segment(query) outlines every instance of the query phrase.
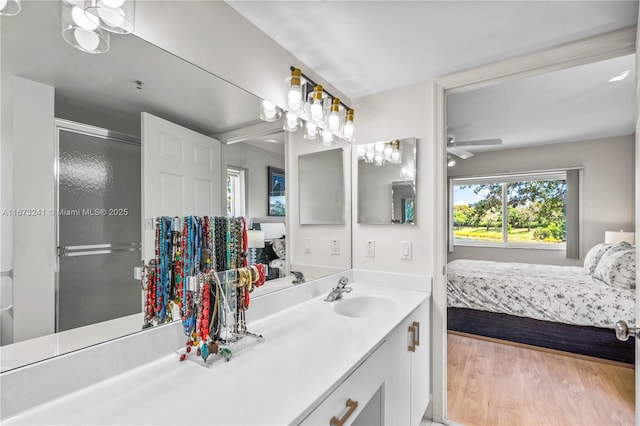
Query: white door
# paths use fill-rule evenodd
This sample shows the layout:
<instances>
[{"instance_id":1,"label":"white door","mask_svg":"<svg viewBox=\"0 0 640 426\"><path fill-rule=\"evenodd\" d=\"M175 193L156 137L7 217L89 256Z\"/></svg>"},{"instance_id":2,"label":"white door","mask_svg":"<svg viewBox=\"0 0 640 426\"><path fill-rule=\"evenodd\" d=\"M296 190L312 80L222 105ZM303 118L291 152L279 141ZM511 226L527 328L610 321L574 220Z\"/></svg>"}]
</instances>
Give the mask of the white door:
<instances>
[{"instance_id":1,"label":"white door","mask_svg":"<svg viewBox=\"0 0 640 426\"><path fill-rule=\"evenodd\" d=\"M214 139L147 113L142 112L142 168L143 172L142 213L144 230L143 243L143 258L145 263L154 256L154 218L161 216L175 216L198 215L220 216L222 212L222 198L221 193L225 171L221 164L221 143Z\"/></svg>"}]
</instances>

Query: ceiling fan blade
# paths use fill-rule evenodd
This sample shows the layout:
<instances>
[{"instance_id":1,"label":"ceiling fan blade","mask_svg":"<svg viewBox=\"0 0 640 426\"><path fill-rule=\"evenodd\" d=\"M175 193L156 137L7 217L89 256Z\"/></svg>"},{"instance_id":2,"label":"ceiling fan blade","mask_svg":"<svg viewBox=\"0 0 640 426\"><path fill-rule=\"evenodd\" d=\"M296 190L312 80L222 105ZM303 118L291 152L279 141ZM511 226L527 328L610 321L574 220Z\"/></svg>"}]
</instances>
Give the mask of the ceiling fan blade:
<instances>
[{"instance_id":1,"label":"ceiling fan blade","mask_svg":"<svg viewBox=\"0 0 640 426\"><path fill-rule=\"evenodd\" d=\"M468 151L458 148L454 146L448 146L447 148L447 152L456 156L464 160L469 158L473 156L474 154Z\"/></svg>"},{"instance_id":2,"label":"ceiling fan blade","mask_svg":"<svg viewBox=\"0 0 640 426\"><path fill-rule=\"evenodd\" d=\"M461 141L455 141L451 144L457 146L467 146L490 145L498 145L502 144L502 139L496 138L492 139L475 140Z\"/></svg>"}]
</instances>

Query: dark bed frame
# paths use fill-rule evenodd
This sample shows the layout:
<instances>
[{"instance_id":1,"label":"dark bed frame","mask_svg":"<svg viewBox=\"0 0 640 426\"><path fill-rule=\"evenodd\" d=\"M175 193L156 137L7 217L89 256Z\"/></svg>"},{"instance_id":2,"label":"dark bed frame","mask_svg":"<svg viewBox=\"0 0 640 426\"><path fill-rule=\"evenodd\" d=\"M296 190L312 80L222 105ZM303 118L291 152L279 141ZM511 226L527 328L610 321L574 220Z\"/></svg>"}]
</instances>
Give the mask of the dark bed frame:
<instances>
[{"instance_id":1,"label":"dark bed frame","mask_svg":"<svg viewBox=\"0 0 640 426\"><path fill-rule=\"evenodd\" d=\"M448 330L536 346L631 364L635 362L635 345L632 338L625 342L617 340L614 330L596 327L571 325L484 311L462 308L448 307Z\"/></svg>"}]
</instances>

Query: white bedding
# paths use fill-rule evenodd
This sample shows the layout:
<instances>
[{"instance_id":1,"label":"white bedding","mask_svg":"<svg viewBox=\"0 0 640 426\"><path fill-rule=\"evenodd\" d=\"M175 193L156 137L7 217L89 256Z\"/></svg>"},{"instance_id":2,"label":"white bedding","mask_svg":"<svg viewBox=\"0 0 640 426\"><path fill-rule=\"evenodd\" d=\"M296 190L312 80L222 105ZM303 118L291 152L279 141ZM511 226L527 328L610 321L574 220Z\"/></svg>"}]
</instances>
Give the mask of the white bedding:
<instances>
[{"instance_id":1,"label":"white bedding","mask_svg":"<svg viewBox=\"0 0 640 426\"><path fill-rule=\"evenodd\" d=\"M583 267L546 265L470 260L459 259L448 263L448 306L488 311L569 324L613 328L616 321L623 319L629 324L635 324L635 290L622 289L609 286L593 278L585 272Z\"/></svg>"}]
</instances>

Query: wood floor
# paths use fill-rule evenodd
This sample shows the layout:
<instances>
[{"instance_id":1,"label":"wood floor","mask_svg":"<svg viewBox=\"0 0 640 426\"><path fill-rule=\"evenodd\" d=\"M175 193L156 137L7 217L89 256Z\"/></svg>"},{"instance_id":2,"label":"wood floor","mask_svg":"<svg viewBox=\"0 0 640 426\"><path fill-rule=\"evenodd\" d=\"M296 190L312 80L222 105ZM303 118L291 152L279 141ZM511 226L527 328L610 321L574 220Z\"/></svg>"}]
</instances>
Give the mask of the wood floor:
<instances>
[{"instance_id":1,"label":"wood floor","mask_svg":"<svg viewBox=\"0 0 640 426\"><path fill-rule=\"evenodd\" d=\"M467 426L482 425L551 425L555 426L568 425L588 426L633 425L635 407L634 368L607 364L462 336L448 334L448 419Z\"/></svg>"}]
</instances>

